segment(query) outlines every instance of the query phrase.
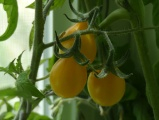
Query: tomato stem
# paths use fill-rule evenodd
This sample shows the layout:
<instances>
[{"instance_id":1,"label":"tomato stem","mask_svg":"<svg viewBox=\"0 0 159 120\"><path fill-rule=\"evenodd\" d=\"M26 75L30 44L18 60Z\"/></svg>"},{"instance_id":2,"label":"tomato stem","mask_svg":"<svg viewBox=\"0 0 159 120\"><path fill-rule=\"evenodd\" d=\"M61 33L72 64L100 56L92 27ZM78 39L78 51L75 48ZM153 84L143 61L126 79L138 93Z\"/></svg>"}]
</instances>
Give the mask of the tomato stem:
<instances>
[{"instance_id":1,"label":"tomato stem","mask_svg":"<svg viewBox=\"0 0 159 120\"><path fill-rule=\"evenodd\" d=\"M154 27L149 27L135 28L125 30L111 31L106 31L98 30L94 29L86 30L81 30L79 33L79 31L67 36L60 39L58 39L62 42L68 40L72 38L75 38L73 37L77 34L83 35L88 34L103 34L105 32L110 36L111 35L116 35L127 34L131 33L138 32L146 30L158 29L159 27L159 26L152 26ZM54 41L49 43L48 43L43 46L44 48L45 49L46 49L55 45L56 43L56 41Z\"/></svg>"},{"instance_id":2,"label":"tomato stem","mask_svg":"<svg viewBox=\"0 0 159 120\"><path fill-rule=\"evenodd\" d=\"M44 49L43 38L44 22L43 13L43 9L42 0L35 0L35 16L34 27L35 31L34 36L34 40L33 51L31 63L31 68L30 66L31 71L29 77L29 78L33 84L35 83L37 75L38 70L41 57L42 53ZM23 97L22 100L20 108L17 115L15 116L14 120L20 120L18 119L25 120L28 118L28 117L32 109L32 104L31 102L26 100Z\"/></svg>"}]
</instances>

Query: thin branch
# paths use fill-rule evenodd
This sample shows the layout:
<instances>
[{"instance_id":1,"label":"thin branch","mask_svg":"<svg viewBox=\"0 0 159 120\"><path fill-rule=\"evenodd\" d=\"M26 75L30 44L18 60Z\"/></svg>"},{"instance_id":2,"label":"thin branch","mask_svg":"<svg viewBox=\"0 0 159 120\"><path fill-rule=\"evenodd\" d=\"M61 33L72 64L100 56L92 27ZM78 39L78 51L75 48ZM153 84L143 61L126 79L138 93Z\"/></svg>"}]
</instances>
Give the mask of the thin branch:
<instances>
[{"instance_id":1,"label":"thin branch","mask_svg":"<svg viewBox=\"0 0 159 120\"><path fill-rule=\"evenodd\" d=\"M47 4L45 6L43 10L43 16L44 20L45 20L48 13L52 4L54 3L54 0L49 0Z\"/></svg>"},{"instance_id":2,"label":"thin branch","mask_svg":"<svg viewBox=\"0 0 159 120\"><path fill-rule=\"evenodd\" d=\"M36 79L36 82L39 81L43 80L48 78L50 74L47 75L41 78Z\"/></svg>"},{"instance_id":3,"label":"thin branch","mask_svg":"<svg viewBox=\"0 0 159 120\"><path fill-rule=\"evenodd\" d=\"M110 35L119 35L132 33L137 32L148 30L157 29L159 29L159 26L154 26L152 27L137 28L134 28L125 30L113 31L108 31L107 34Z\"/></svg>"},{"instance_id":4,"label":"thin branch","mask_svg":"<svg viewBox=\"0 0 159 120\"><path fill-rule=\"evenodd\" d=\"M159 27L159 26L155 26L151 27L139 28L136 28L125 30L112 31L108 31L94 30L84 30L78 31L72 34L60 39L61 42L68 40L72 38L74 38L75 35L80 33L80 35L91 34L103 34L101 33L106 32L109 36L112 35L118 35L127 34L131 33L136 32L147 30L158 29ZM52 41L54 42L51 42L47 44L44 45L44 49L51 47L55 45L56 41Z\"/></svg>"}]
</instances>

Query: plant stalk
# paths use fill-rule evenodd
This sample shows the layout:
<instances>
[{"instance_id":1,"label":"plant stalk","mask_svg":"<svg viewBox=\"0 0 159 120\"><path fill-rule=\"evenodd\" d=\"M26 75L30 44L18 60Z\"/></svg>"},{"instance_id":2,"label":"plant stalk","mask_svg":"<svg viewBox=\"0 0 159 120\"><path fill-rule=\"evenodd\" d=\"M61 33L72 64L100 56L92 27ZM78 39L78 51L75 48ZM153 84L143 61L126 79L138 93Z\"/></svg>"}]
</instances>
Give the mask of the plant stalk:
<instances>
[{"instance_id":1,"label":"plant stalk","mask_svg":"<svg viewBox=\"0 0 159 120\"><path fill-rule=\"evenodd\" d=\"M43 8L42 4L42 0L36 0L35 3L35 20L34 24L35 28L34 29L35 33L34 36L34 40L33 53L31 63L31 72L29 77L33 83L35 82L37 75L38 70L41 57L43 50L44 43L43 42L43 36L44 26L43 11L42 6Z\"/></svg>"},{"instance_id":2,"label":"plant stalk","mask_svg":"<svg viewBox=\"0 0 159 120\"><path fill-rule=\"evenodd\" d=\"M31 70L29 77L29 78L34 85L36 80L38 70L41 57L42 53L44 49L43 44L44 46L43 41L43 34L44 26L43 11L42 0L35 0L35 18L34 25L35 23L34 27L35 25L34 31L35 31L34 35L34 39L33 52L32 57L30 70ZM30 114L32 109L32 105L29 101L22 98L22 100L20 108L17 115L15 116L14 120L27 120L27 118L28 118Z\"/></svg>"}]
</instances>

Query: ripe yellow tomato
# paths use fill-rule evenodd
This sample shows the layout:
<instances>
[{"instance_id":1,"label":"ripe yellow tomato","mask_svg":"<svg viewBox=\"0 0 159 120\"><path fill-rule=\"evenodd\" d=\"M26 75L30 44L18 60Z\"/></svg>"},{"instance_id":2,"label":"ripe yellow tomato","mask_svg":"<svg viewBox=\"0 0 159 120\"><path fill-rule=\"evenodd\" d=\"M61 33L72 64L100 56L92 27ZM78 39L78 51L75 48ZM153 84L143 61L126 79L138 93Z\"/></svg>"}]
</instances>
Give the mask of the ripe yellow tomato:
<instances>
[{"instance_id":1,"label":"ripe yellow tomato","mask_svg":"<svg viewBox=\"0 0 159 120\"><path fill-rule=\"evenodd\" d=\"M93 62L96 56L97 48L95 40L95 36L92 34L88 34L84 35L81 35L81 51L80 49L81 53L82 53L91 61L89 62ZM74 24L74 25L67 29L63 35L60 37L65 37L69 35L74 33L79 30L83 30L87 29L88 25L88 23L86 22L81 22ZM71 39L63 42L62 41L62 45L67 48L71 48L74 42L74 38Z\"/></svg>"},{"instance_id":2,"label":"ripe yellow tomato","mask_svg":"<svg viewBox=\"0 0 159 120\"><path fill-rule=\"evenodd\" d=\"M70 58L64 58L60 59L54 64L50 73L50 81L51 87L53 91L57 95L64 98L68 98L73 97L79 94L83 89L86 83L87 79L87 71L85 66L80 66L72 57Z\"/></svg>"},{"instance_id":3,"label":"ripe yellow tomato","mask_svg":"<svg viewBox=\"0 0 159 120\"><path fill-rule=\"evenodd\" d=\"M90 74L88 78L88 83L87 85L89 93L92 99L98 104L102 106L111 106L115 104L120 101L123 96L125 92L125 80L121 78L120 78L115 75L111 73L109 73L106 77L101 79L97 78L94 76L94 72L90 73Z\"/></svg>"}]
</instances>

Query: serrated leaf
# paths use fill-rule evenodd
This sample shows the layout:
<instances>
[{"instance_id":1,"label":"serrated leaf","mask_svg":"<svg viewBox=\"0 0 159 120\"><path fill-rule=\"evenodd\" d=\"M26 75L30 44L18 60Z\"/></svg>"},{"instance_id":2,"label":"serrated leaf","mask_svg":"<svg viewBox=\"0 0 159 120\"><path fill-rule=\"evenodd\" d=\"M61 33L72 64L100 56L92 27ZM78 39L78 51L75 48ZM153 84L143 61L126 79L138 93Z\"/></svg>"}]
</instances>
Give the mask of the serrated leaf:
<instances>
[{"instance_id":1,"label":"serrated leaf","mask_svg":"<svg viewBox=\"0 0 159 120\"><path fill-rule=\"evenodd\" d=\"M15 71L15 67L14 62L15 58L13 61L9 63L9 64L6 68L2 67L0 67L0 72L4 72L6 75L6 73L14 77L13 71Z\"/></svg>"},{"instance_id":2,"label":"serrated leaf","mask_svg":"<svg viewBox=\"0 0 159 120\"><path fill-rule=\"evenodd\" d=\"M3 41L8 39L14 32L17 26L18 18L18 9L17 0L3 0L5 1L1 0L0 3L4 4L3 5L3 7L7 14L8 25L6 30L0 37L0 41Z\"/></svg>"},{"instance_id":3,"label":"serrated leaf","mask_svg":"<svg viewBox=\"0 0 159 120\"><path fill-rule=\"evenodd\" d=\"M8 74L12 76L13 78L14 76L11 71L10 72L8 68L0 67L0 72L3 72Z\"/></svg>"},{"instance_id":4,"label":"serrated leaf","mask_svg":"<svg viewBox=\"0 0 159 120\"><path fill-rule=\"evenodd\" d=\"M30 71L28 70L26 71L25 71L19 74L19 75L15 84L16 84L17 89L19 93L22 97L26 99L31 100L32 96L42 98L44 98L44 95L30 82L29 77Z\"/></svg>"},{"instance_id":5,"label":"serrated leaf","mask_svg":"<svg viewBox=\"0 0 159 120\"><path fill-rule=\"evenodd\" d=\"M0 67L0 72L2 72L6 73L10 75L14 78L16 78L15 75L16 74L18 74L23 71L22 63L21 62L21 58L24 51L18 56L17 61L16 59L13 60L12 60L6 68L2 67ZM15 60L16 60L16 62L15 64Z\"/></svg>"},{"instance_id":6,"label":"serrated leaf","mask_svg":"<svg viewBox=\"0 0 159 120\"><path fill-rule=\"evenodd\" d=\"M18 95L17 90L14 88L3 88L5 89L0 89L0 99L4 99L3 98L8 96L13 97L19 96Z\"/></svg>"},{"instance_id":7,"label":"serrated leaf","mask_svg":"<svg viewBox=\"0 0 159 120\"><path fill-rule=\"evenodd\" d=\"M13 72L17 73L15 64L14 63L15 59L9 63L8 67L7 67L9 72Z\"/></svg>"},{"instance_id":8,"label":"serrated leaf","mask_svg":"<svg viewBox=\"0 0 159 120\"><path fill-rule=\"evenodd\" d=\"M16 69L18 72L19 73L23 71L23 69L21 59L24 52L24 50L18 57L16 65Z\"/></svg>"}]
</instances>

